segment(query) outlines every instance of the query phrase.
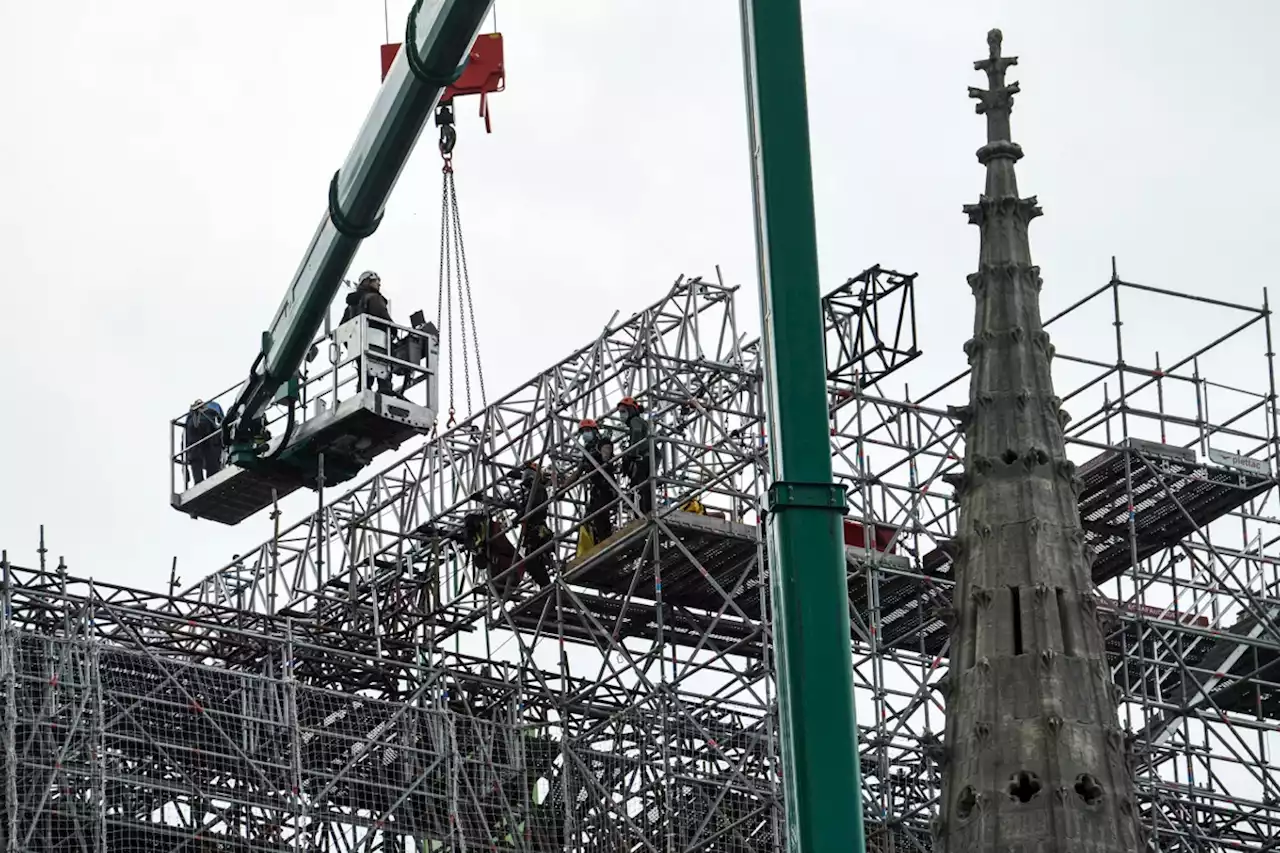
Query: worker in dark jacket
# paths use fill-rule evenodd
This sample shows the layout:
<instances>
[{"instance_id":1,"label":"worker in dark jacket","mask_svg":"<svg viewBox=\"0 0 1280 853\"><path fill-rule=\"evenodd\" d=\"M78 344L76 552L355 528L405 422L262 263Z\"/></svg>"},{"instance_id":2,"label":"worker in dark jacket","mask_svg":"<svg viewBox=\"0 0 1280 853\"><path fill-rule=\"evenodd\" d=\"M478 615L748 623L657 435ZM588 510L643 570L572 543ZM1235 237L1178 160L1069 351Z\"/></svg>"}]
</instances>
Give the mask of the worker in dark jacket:
<instances>
[{"instance_id":1,"label":"worker in dark jacket","mask_svg":"<svg viewBox=\"0 0 1280 853\"><path fill-rule=\"evenodd\" d=\"M550 507L547 477L536 461L531 460L511 474L520 478L521 486L513 508L521 519L521 551L529 575L542 587L549 586L551 582L549 570L552 563L551 548L542 549L551 542L552 534L547 521Z\"/></svg>"},{"instance_id":2,"label":"worker in dark jacket","mask_svg":"<svg viewBox=\"0 0 1280 853\"><path fill-rule=\"evenodd\" d=\"M206 477L210 477L221 469L222 445L221 430L223 413L217 403L196 399L191 406L184 425L184 449L187 465L195 485L199 485Z\"/></svg>"},{"instance_id":3,"label":"worker in dark jacket","mask_svg":"<svg viewBox=\"0 0 1280 853\"><path fill-rule=\"evenodd\" d=\"M617 408L624 421L626 432L624 442L626 447L622 461L622 472L627 478L629 488L637 493L637 499L641 513L647 515L652 511L653 501L653 491L650 483L651 469L651 444L648 440L650 433L649 424L642 414L643 409L633 397L627 395L619 403Z\"/></svg>"},{"instance_id":4,"label":"worker in dark jacket","mask_svg":"<svg viewBox=\"0 0 1280 853\"><path fill-rule=\"evenodd\" d=\"M462 534L456 537L471 556L473 564L477 570L486 574L492 583L500 600L506 600L519 582L523 570L510 571L517 558L517 554L500 522L486 513L472 512L464 517Z\"/></svg>"},{"instance_id":5,"label":"worker in dark jacket","mask_svg":"<svg viewBox=\"0 0 1280 853\"><path fill-rule=\"evenodd\" d=\"M372 271L365 271L358 278L356 288L346 297L346 307L339 324L365 314L389 323L393 322L386 299L381 293L381 283L379 275ZM379 392L385 394L393 394L389 368L383 365L388 374L384 377L376 377ZM385 329L386 343L382 346L370 344L368 349L385 354L389 352L392 330ZM375 376L370 370L367 374L367 388L372 388L375 383Z\"/></svg>"},{"instance_id":6,"label":"worker in dark jacket","mask_svg":"<svg viewBox=\"0 0 1280 853\"><path fill-rule=\"evenodd\" d=\"M381 293L381 283L379 275L372 271L365 271L359 276L355 289L346 297L346 307L340 323L344 323L353 318L365 314L393 323L387 301Z\"/></svg>"},{"instance_id":7,"label":"worker in dark jacket","mask_svg":"<svg viewBox=\"0 0 1280 853\"><path fill-rule=\"evenodd\" d=\"M583 456L571 482L585 478L587 493L584 530L589 537L589 541L580 540L579 553L583 553L600 544L613 533L614 523L613 516L615 509L613 505L614 490L610 482L613 453L613 444L607 433L602 432L594 419L585 418L580 421L579 438L583 448Z\"/></svg>"}]
</instances>

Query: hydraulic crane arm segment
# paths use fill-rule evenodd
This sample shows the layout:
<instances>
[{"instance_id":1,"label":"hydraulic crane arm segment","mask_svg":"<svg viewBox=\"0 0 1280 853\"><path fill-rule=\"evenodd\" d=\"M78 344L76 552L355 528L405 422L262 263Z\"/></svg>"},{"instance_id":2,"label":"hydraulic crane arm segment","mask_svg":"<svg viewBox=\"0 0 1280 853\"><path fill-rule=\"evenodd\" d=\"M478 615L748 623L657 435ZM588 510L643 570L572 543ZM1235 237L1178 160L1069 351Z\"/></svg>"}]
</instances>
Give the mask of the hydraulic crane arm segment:
<instances>
[{"instance_id":1,"label":"hydraulic crane arm segment","mask_svg":"<svg viewBox=\"0 0 1280 853\"><path fill-rule=\"evenodd\" d=\"M261 352L253 365L248 383L228 414L228 422L236 418L235 442L249 440L254 422L278 398L300 368L362 240L371 235L377 227L385 205L417 141L445 90L455 80L493 0L417 0L409 17L405 49L399 51L350 152L329 186L329 204L271 325L263 335Z\"/></svg>"}]
</instances>

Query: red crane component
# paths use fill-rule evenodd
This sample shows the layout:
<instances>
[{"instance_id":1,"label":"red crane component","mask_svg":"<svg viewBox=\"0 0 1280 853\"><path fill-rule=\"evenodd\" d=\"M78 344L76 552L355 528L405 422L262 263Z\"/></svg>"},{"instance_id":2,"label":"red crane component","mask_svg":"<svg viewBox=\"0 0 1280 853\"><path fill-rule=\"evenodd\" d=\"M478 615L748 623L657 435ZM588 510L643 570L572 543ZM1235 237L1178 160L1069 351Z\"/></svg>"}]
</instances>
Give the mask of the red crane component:
<instances>
[{"instance_id":1,"label":"red crane component","mask_svg":"<svg viewBox=\"0 0 1280 853\"><path fill-rule=\"evenodd\" d=\"M401 45L398 43L389 43L381 46L380 50L381 58L381 79L384 81L395 58Z\"/></svg>"},{"instance_id":2,"label":"red crane component","mask_svg":"<svg viewBox=\"0 0 1280 853\"><path fill-rule=\"evenodd\" d=\"M440 100L441 104L450 103L454 96L480 95L480 117L484 119L487 132L491 132L491 128L487 97L491 93L502 92L505 87L503 36L499 33L487 33L478 36L467 58L466 64L459 79L446 89ZM384 80L400 48L400 42L381 45L381 60L382 76Z\"/></svg>"},{"instance_id":3,"label":"red crane component","mask_svg":"<svg viewBox=\"0 0 1280 853\"><path fill-rule=\"evenodd\" d=\"M873 543L871 549L879 552L893 554L896 549L890 545L897 528L890 525L872 524ZM866 548L866 528L862 522L846 518L843 523L844 541L846 545L861 549Z\"/></svg>"}]
</instances>

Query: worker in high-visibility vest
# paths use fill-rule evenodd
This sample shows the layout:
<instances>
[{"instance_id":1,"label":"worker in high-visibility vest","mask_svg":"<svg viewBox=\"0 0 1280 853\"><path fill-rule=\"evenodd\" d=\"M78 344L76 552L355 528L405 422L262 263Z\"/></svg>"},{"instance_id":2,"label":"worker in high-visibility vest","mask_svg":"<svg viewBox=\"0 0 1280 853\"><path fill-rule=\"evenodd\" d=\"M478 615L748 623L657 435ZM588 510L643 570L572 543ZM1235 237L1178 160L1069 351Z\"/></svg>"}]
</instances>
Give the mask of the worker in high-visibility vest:
<instances>
[{"instance_id":1,"label":"worker in high-visibility vest","mask_svg":"<svg viewBox=\"0 0 1280 853\"><path fill-rule=\"evenodd\" d=\"M707 516L706 507L696 498L691 498L679 507L680 511L691 514Z\"/></svg>"}]
</instances>

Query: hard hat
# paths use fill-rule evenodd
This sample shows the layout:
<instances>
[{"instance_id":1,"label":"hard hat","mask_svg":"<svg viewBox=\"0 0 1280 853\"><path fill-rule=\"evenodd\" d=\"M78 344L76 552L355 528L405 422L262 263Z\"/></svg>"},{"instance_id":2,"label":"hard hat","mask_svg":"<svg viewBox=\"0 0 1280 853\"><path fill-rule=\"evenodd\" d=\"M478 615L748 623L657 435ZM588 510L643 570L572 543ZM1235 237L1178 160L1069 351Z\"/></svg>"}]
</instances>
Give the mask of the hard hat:
<instances>
[{"instance_id":1,"label":"hard hat","mask_svg":"<svg viewBox=\"0 0 1280 853\"><path fill-rule=\"evenodd\" d=\"M375 280L381 281L379 276L375 271L367 270L361 273L357 281L357 285L363 285L366 281Z\"/></svg>"},{"instance_id":2,"label":"hard hat","mask_svg":"<svg viewBox=\"0 0 1280 853\"><path fill-rule=\"evenodd\" d=\"M197 398L191 405L191 409L196 409L204 405L203 399Z\"/></svg>"},{"instance_id":3,"label":"hard hat","mask_svg":"<svg viewBox=\"0 0 1280 853\"><path fill-rule=\"evenodd\" d=\"M597 427L597 424L595 420L590 418L583 418L579 424L579 430L589 429L593 429Z\"/></svg>"},{"instance_id":4,"label":"hard hat","mask_svg":"<svg viewBox=\"0 0 1280 853\"><path fill-rule=\"evenodd\" d=\"M617 408L630 407L638 410L640 407L636 400L631 396L624 396L619 402Z\"/></svg>"}]
</instances>

